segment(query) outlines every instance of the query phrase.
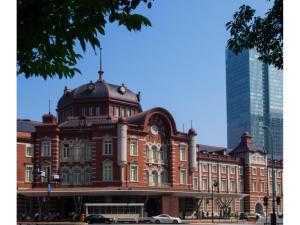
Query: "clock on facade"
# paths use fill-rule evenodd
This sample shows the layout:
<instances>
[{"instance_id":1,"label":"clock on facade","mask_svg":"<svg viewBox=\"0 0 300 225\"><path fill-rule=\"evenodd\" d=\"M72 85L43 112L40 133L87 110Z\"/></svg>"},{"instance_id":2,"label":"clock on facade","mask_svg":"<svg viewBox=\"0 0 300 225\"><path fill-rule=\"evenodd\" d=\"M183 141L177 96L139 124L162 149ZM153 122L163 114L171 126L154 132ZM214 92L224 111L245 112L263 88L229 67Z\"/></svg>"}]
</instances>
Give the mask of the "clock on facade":
<instances>
[{"instance_id":1,"label":"clock on facade","mask_svg":"<svg viewBox=\"0 0 300 225\"><path fill-rule=\"evenodd\" d=\"M151 128L151 132L153 135L157 135L158 133L158 127L156 125L152 125Z\"/></svg>"}]
</instances>

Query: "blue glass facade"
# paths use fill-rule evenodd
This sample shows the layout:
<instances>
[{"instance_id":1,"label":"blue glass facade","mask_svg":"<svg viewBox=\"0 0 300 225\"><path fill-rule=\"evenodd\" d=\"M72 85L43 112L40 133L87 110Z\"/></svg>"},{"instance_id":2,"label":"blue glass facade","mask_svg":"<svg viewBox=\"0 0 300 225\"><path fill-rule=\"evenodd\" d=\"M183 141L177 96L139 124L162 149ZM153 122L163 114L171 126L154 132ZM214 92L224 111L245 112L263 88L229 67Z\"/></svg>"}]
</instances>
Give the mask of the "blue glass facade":
<instances>
[{"instance_id":1,"label":"blue glass facade","mask_svg":"<svg viewBox=\"0 0 300 225\"><path fill-rule=\"evenodd\" d=\"M273 147L276 158L282 158L283 142L283 124L282 97L283 93L282 88L282 72L273 67L263 63L258 60L259 54L254 50L244 50L241 54L237 55L226 49L226 82L227 114L227 140L229 148L235 148L240 141L241 134L245 131L249 131L253 138L255 144L259 149L269 150L269 132L263 127L267 126L271 128Z\"/></svg>"}]
</instances>

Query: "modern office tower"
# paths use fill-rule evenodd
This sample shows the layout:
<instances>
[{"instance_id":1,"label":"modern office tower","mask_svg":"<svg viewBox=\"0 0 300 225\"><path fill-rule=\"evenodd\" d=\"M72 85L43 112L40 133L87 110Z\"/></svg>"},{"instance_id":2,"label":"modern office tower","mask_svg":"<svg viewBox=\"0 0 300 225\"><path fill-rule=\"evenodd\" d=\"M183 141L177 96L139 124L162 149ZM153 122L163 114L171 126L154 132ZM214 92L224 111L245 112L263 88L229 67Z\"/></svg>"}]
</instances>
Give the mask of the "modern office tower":
<instances>
[{"instance_id":1,"label":"modern office tower","mask_svg":"<svg viewBox=\"0 0 300 225\"><path fill-rule=\"evenodd\" d=\"M281 159L283 155L283 75L282 70L278 70L273 66L268 65L258 60L259 54L256 50L243 50L240 54L236 55L226 48L226 82L227 114L227 140L229 148L234 148L239 142L239 136L245 131L249 131L253 138L254 144L259 148L266 151L271 157L270 144L271 142L274 152L274 158Z\"/></svg>"}]
</instances>

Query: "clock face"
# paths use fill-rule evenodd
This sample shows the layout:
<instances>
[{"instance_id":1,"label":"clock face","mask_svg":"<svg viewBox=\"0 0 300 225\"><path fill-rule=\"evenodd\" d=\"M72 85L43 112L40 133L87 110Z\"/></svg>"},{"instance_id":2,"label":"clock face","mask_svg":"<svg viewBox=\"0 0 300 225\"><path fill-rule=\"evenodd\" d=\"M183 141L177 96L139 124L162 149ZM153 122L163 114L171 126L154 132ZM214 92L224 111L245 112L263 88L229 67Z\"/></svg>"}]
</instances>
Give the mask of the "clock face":
<instances>
[{"instance_id":1,"label":"clock face","mask_svg":"<svg viewBox=\"0 0 300 225\"><path fill-rule=\"evenodd\" d=\"M156 125L152 125L151 128L151 132L153 135L157 135L158 133L158 127Z\"/></svg>"}]
</instances>

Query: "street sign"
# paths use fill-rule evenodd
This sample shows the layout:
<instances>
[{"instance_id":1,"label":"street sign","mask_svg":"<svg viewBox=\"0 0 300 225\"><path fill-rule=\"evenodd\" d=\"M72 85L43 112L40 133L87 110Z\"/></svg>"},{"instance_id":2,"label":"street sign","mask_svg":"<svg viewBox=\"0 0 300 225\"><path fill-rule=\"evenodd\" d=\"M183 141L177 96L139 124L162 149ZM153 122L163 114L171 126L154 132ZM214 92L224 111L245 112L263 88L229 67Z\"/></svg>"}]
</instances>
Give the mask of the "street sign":
<instances>
[{"instance_id":1,"label":"street sign","mask_svg":"<svg viewBox=\"0 0 300 225\"><path fill-rule=\"evenodd\" d=\"M48 192L51 192L51 184L49 182L48 187Z\"/></svg>"}]
</instances>

